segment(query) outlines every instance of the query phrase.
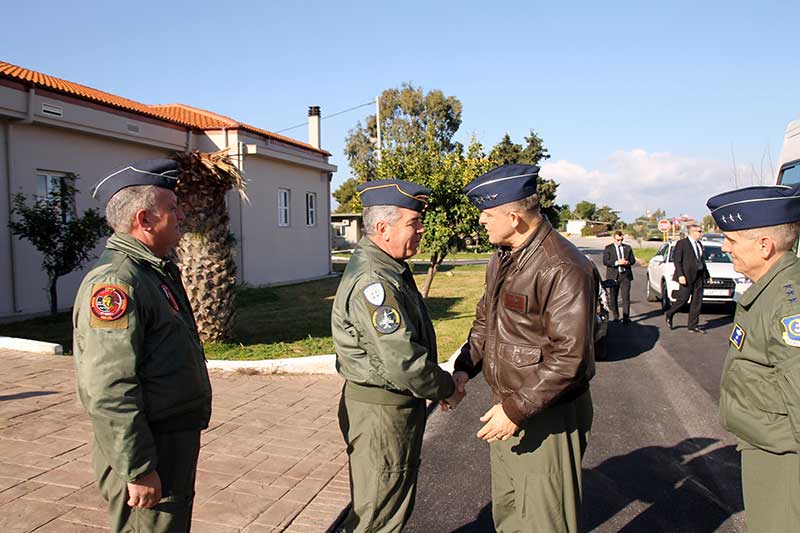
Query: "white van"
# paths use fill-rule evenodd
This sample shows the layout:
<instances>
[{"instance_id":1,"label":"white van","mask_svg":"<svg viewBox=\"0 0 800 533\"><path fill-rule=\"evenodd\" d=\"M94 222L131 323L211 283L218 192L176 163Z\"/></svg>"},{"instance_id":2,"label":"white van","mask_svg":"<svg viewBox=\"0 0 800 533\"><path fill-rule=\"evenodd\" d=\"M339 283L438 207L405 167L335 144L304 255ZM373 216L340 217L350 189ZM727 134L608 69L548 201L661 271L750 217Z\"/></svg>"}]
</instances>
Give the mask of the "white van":
<instances>
[{"instance_id":1,"label":"white van","mask_svg":"<svg viewBox=\"0 0 800 533\"><path fill-rule=\"evenodd\" d=\"M792 185L800 183L800 118L789 123L784 140L780 155L778 171L776 182L779 185ZM800 256L800 241L795 245L797 255Z\"/></svg>"},{"instance_id":2,"label":"white van","mask_svg":"<svg viewBox=\"0 0 800 533\"><path fill-rule=\"evenodd\" d=\"M780 155L776 184L791 185L800 183L800 119L789 122Z\"/></svg>"}]
</instances>

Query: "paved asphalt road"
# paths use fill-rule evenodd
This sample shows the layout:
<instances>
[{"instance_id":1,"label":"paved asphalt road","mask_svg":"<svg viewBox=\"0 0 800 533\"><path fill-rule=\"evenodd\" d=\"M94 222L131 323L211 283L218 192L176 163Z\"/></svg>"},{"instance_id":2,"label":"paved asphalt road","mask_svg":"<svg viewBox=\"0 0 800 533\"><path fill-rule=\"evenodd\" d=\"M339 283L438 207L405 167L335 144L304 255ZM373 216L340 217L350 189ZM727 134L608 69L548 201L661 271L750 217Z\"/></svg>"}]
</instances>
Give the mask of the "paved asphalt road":
<instances>
[{"instance_id":1,"label":"paved asphalt road","mask_svg":"<svg viewBox=\"0 0 800 533\"><path fill-rule=\"evenodd\" d=\"M675 331L666 330L659 306L644 300L645 270L637 267L632 293L632 325L610 324L608 361L598 363L597 374L591 385L596 416L584 465L584 523L586 531L675 532L745 531L739 476L739 459L734 440L717 424L719 378L732 320L731 308L704 307L700 323L709 333L702 336L685 331L686 313L675 316ZM492 532L488 446L474 437L481 424L478 419L490 405L490 393L481 376L468 384L468 396L456 411L449 413L433 412L428 422L415 512L405 532ZM597 261L600 250L586 250Z\"/></svg>"}]
</instances>

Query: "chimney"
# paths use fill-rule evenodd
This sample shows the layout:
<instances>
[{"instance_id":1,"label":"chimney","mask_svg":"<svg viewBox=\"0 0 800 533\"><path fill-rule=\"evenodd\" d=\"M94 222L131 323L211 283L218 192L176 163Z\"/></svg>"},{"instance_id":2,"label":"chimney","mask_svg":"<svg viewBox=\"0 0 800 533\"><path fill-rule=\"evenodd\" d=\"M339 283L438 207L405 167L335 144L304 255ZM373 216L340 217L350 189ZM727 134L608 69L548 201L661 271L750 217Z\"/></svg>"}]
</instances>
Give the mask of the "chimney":
<instances>
[{"instance_id":1,"label":"chimney","mask_svg":"<svg viewBox=\"0 0 800 533\"><path fill-rule=\"evenodd\" d=\"M309 120L308 121L308 143L318 149L321 147L321 127L320 123L321 119L319 106L309 106L308 111Z\"/></svg>"}]
</instances>

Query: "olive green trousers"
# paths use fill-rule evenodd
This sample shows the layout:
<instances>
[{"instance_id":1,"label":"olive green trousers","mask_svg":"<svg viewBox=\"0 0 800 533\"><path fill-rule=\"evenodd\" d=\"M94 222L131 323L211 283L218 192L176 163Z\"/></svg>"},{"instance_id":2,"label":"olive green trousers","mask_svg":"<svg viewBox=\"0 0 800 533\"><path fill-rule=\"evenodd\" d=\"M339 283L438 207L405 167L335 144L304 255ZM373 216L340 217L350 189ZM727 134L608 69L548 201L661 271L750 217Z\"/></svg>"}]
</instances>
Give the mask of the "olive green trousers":
<instances>
[{"instance_id":1,"label":"olive green trousers","mask_svg":"<svg viewBox=\"0 0 800 533\"><path fill-rule=\"evenodd\" d=\"M745 510L745 517L748 531L762 533L800 532L800 455L793 453L778 455L758 449L742 449L741 454L743 495Z\"/></svg>"},{"instance_id":2,"label":"olive green trousers","mask_svg":"<svg viewBox=\"0 0 800 533\"><path fill-rule=\"evenodd\" d=\"M379 533L400 531L411 516L414 503L423 436L426 420L426 405L424 400L414 398L402 405L384 405L359 401L349 398L345 387L339 404L339 421L349 457L350 486L352 501L352 508L338 531Z\"/></svg>"},{"instance_id":3,"label":"olive green trousers","mask_svg":"<svg viewBox=\"0 0 800 533\"><path fill-rule=\"evenodd\" d=\"M157 471L162 483L162 498L156 506L150 509L132 508L127 505L128 498L127 483L113 472L95 443L92 453L92 462L101 495L108 503L108 512L111 531L117 533L185 533L190 531L197 463L200 446L200 430L154 434L158 456Z\"/></svg>"},{"instance_id":4,"label":"olive green trousers","mask_svg":"<svg viewBox=\"0 0 800 533\"><path fill-rule=\"evenodd\" d=\"M516 434L506 441L498 441L490 444L492 480L492 508L494 524L498 533L536 532L541 533L579 532L581 528L581 510L582 490L581 461L587 446L593 415L591 396L588 390L575 400L551 407L525 421Z\"/></svg>"}]
</instances>

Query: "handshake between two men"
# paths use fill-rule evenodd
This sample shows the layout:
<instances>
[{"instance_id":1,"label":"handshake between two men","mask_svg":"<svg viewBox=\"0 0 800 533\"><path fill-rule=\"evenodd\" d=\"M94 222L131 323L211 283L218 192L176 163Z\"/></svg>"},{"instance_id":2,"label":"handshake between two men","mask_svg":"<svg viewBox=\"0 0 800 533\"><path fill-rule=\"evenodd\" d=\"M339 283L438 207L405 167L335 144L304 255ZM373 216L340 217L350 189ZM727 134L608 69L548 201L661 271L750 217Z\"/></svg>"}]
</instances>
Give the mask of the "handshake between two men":
<instances>
[{"instance_id":1,"label":"handshake between two men","mask_svg":"<svg viewBox=\"0 0 800 533\"><path fill-rule=\"evenodd\" d=\"M511 420L508 417L504 411L501 404L494 404L479 420L484 424L475 436L480 439L484 440L490 443L500 440L507 440L520 428ZM455 371L452 375L453 381L455 385L455 392L451 396L444 400L440 401L440 409L443 411L449 411L456 408L466 395L466 384L469 378L466 372L460 371Z\"/></svg>"}]
</instances>

